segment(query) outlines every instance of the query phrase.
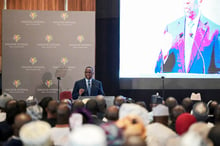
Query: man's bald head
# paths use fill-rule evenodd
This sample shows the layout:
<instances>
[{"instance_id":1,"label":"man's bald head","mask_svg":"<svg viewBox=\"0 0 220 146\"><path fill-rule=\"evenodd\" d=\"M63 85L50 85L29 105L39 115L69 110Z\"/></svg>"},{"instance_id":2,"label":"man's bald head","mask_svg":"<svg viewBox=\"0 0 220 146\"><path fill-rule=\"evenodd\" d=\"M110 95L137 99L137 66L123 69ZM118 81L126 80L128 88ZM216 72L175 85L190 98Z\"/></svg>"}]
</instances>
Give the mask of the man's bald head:
<instances>
[{"instance_id":1,"label":"man's bald head","mask_svg":"<svg viewBox=\"0 0 220 146\"><path fill-rule=\"evenodd\" d=\"M14 135L17 136L18 136L20 129L23 125L31 121L32 119L28 114L24 113L22 113L18 114L15 118L15 121L13 127L14 131Z\"/></svg>"}]
</instances>

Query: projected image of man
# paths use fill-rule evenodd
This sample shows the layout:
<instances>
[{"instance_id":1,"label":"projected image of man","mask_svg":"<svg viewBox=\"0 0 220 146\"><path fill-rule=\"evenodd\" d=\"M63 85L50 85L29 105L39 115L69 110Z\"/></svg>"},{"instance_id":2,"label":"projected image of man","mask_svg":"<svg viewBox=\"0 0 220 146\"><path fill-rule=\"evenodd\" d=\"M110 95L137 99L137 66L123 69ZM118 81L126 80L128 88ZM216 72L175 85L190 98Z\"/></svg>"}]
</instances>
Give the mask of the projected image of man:
<instances>
[{"instance_id":1,"label":"projected image of man","mask_svg":"<svg viewBox=\"0 0 220 146\"><path fill-rule=\"evenodd\" d=\"M156 63L155 72L158 73L166 72L179 73L196 73L201 74L216 73L220 73L220 36L219 29L220 31L220 26L215 23L209 19L202 15L200 8L203 0L184 0L184 12L185 16L182 17L171 23L166 26L164 33L164 40L170 40L169 46L164 46L161 50L158 58Z\"/></svg>"}]
</instances>

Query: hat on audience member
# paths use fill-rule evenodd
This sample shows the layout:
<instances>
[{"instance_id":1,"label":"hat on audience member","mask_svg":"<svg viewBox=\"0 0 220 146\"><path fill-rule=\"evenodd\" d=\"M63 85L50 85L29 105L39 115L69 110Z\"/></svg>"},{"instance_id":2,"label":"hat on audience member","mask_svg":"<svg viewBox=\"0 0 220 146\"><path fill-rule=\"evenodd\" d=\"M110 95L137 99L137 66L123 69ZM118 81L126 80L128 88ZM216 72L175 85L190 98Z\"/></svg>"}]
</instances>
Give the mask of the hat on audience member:
<instances>
[{"instance_id":1,"label":"hat on audience member","mask_svg":"<svg viewBox=\"0 0 220 146\"><path fill-rule=\"evenodd\" d=\"M70 133L68 145L81 146L107 146L107 142L105 133L103 129L99 126L92 124L85 124L80 127L74 130Z\"/></svg>"},{"instance_id":2,"label":"hat on audience member","mask_svg":"<svg viewBox=\"0 0 220 146\"><path fill-rule=\"evenodd\" d=\"M27 107L29 106L38 104L38 103L37 99L33 96L30 96L26 99Z\"/></svg>"},{"instance_id":3,"label":"hat on audience member","mask_svg":"<svg viewBox=\"0 0 220 146\"><path fill-rule=\"evenodd\" d=\"M115 125L115 123L111 122L107 122L109 123L104 123L100 125L101 127L105 132L107 139L108 146L120 146L122 145L124 141L123 140L123 135L122 130Z\"/></svg>"},{"instance_id":4,"label":"hat on audience member","mask_svg":"<svg viewBox=\"0 0 220 146\"><path fill-rule=\"evenodd\" d=\"M72 95L71 91L64 91L60 93L60 99L61 101L65 99L69 99L72 100Z\"/></svg>"},{"instance_id":5,"label":"hat on audience member","mask_svg":"<svg viewBox=\"0 0 220 146\"><path fill-rule=\"evenodd\" d=\"M151 104L162 104L163 102L163 98L157 94L153 95L151 97Z\"/></svg>"},{"instance_id":6,"label":"hat on audience member","mask_svg":"<svg viewBox=\"0 0 220 146\"><path fill-rule=\"evenodd\" d=\"M34 121L24 124L21 128L19 134L22 141L24 145L25 146L50 146L51 144L50 135L51 131L51 127L47 122L38 120L40 121Z\"/></svg>"},{"instance_id":7,"label":"hat on audience member","mask_svg":"<svg viewBox=\"0 0 220 146\"><path fill-rule=\"evenodd\" d=\"M164 145L168 139L172 137L176 137L178 135L175 132L163 124L159 123L152 123L148 125L147 128L147 138L149 138L149 141L147 142L150 142L150 139L154 140L159 142L160 145Z\"/></svg>"},{"instance_id":8,"label":"hat on audience member","mask_svg":"<svg viewBox=\"0 0 220 146\"><path fill-rule=\"evenodd\" d=\"M201 101L201 94L199 93L195 93L193 92L190 97L191 100L194 101Z\"/></svg>"},{"instance_id":9,"label":"hat on audience member","mask_svg":"<svg viewBox=\"0 0 220 146\"><path fill-rule=\"evenodd\" d=\"M169 116L169 110L167 106L162 104L160 104L158 105L154 107L153 106L152 112L153 110L153 116L157 117L158 116Z\"/></svg>"},{"instance_id":10,"label":"hat on audience member","mask_svg":"<svg viewBox=\"0 0 220 146\"><path fill-rule=\"evenodd\" d=\"M142 120L145 126L147 126L149 122L148 115L148 111L143 107L142 107L139 105L132 103L123 103L120 108L119 111L119 119L120 119L127 116L127 115L131 115L130 114L139 116Z\"/></svg>"},{"instance_id":11,"label":"hat on audience member","mask_svg":"<svg viewBox=\"0 0 220 146\"><path fill-rule=\"evenodd\" d=\"M27 114L29 114L31 116L32 120L38 120L42 118L43 110L41 106L37 105L30 105L32 106L28 106L27 109Z\"/></svg>"},{"instance_id":12,"label":"hat on audience member","mask_svg":"<svg viewBox=\"0 0 220 146\"><path fill-rule=\"evenodd\" d=\"M196 122L196 118L192 115L188 113L183 113L179 115L176 120L176 123L175 127L177 134L181 135L188 131L189 127L194 123Z\"/></svg>"},{"instance_id":13,"label":"hat on audience member","mask_svg":"<svg viewBox=\"0 0 220 146\"><path fill-rule=\"evenodd\" d=\"M13 97L9 94L7 93L3 93L0 97L0 108L3 108L4 110L5 106L5 105L8 101L13 99Z\"/></svg>"},{"instance_id":14,"label":"hat on audience member","mask_svg":"<svg viewBox=\"0 0 220 146\"><path fill-rule=\"evenodd\" d=\"M83 122L83 118L82 114L78 113L72 113L69 119L70 128L73 130L74 129L78 127L82 126Z\"/></svg>"}]
</instances>

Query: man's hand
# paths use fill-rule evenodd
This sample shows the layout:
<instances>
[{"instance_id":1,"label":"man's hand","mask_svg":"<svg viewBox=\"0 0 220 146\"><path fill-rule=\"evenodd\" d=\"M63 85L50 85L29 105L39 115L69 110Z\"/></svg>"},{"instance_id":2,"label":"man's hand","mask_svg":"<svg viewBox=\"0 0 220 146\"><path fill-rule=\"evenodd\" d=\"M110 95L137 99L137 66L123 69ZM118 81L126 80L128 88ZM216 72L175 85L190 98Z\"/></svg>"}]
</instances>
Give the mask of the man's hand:
<instances>
[{"instance_id":1,"label":"man's hand","mask_svg":"<svg viewBox=\"0 0 220 146\"><path fill-rule=\"evenodd\" d=\"M79 89L79 94L80 96L84 93L85 89L81 89L83 88Z\"/></svg>"}]
</instances>

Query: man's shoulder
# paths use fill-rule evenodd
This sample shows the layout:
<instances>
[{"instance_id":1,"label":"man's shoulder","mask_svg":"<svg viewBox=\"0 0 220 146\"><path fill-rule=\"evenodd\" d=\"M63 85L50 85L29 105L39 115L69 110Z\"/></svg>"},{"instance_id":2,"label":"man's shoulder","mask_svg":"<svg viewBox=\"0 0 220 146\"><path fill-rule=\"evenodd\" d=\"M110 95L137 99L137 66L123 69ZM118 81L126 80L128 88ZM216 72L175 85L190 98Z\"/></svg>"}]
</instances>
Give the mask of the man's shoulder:
<instances>
[{"instance_id":1,"label":"man's shoulder","mask_svg":"<svg viewBox=\"0 0 220 146\"><path fill-rule=\"evenodd\" d=\"M80 83L84 82L85 79L79 79L81 80L77 80L76 83Z\"/></svg>"},{"instance_id":2,"label":"man's shoulder","mask_svg":"<svg viewBox=\"0 0 220 146\"><path fill-rule=\"evenodd\" d=\"M100 83L101 83L101 81L94 79L93 78L93 82Z\"/></svg>"}]
</instances>

